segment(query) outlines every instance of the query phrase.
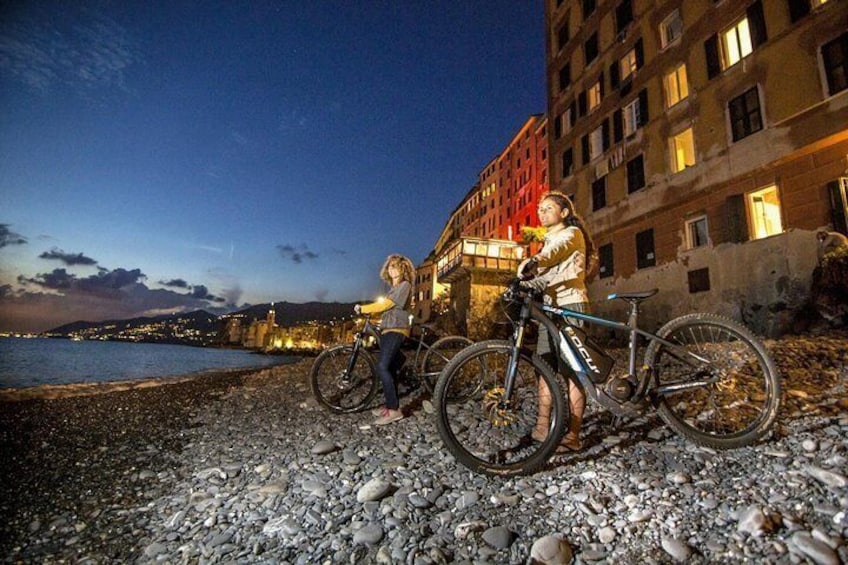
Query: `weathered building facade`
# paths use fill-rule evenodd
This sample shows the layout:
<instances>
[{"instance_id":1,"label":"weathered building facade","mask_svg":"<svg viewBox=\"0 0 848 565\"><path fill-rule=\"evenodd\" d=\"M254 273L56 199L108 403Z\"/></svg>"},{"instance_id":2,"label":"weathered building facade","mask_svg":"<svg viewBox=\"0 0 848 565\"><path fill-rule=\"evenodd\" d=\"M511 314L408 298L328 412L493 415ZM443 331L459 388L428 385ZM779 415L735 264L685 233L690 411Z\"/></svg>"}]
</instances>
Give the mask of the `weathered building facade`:
<instances>
[{"instance_id":1,"label":"weathered building facade","mask_svg":"<svg viewBox=\"0 0 848 565\"><path fill-rule=\"evenodd\" d=\"M601 273L589 289L596 311L613 314L618 305L602 301L609 292L659 287L663 292L646 303L646 321L658 322L689 311L714 311L743 320L764 334L779 334L791 329L794 315L805 303L816 258L815 230L827 227L845 231L846 204L843 178L848 170L848 2L833 0L716 1L582 0L546 0L546 45L551 187L571 195L589 225L600 251Z\"/></svg>"}]
</instances>

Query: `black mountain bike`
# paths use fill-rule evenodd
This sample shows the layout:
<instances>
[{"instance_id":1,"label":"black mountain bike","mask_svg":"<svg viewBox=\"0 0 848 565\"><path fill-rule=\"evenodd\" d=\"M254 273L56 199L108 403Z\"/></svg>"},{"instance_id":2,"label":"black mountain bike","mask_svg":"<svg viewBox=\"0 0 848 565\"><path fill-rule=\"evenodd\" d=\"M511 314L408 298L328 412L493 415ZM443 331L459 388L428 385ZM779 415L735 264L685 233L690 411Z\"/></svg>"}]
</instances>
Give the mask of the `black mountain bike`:
<instances>
[{"instance_id":1,"label":"black mountain bike","mask_svg":"<svg viewBox=\"0 0 848 565\"><path fill-rule=\"evenodd\" d=\"M513 321L512 339L479 342L455 356L439 377L434 394L439 435L457 460L474 471L495 475L513 475L533 472L541 467L556 450L568 421L568 389L560 374L576 380L588 396L615 415L638 414L653 408L674 431L698 444L721 449L750 445L768 433L776 420L781 398L779 377L774 362L760 341L745 327L729 319L711 314L695 313L673 319L653 334L637 328L639 304L658 291L611 294L608 299L622 299L631 305L627 324L541 303L537 295L520 287L520 278L511 282L501 298L520 311ZM573 324L575 319L629 334L629 364L626 372L611 372L615 361ZM525 346L526 329L531 320L546 326L551 336L557 336L556 369ZM552 407L548 434L540 443L531 437L539 409L539 380L551 390ZM642 366L636 365L640 338L648 341Z\"/></svg>"},{"instance_id":2,"label":"black mountain bike","mask_svg":"<svg viewBox=\"0 0 848 565\"><path fill-rule=\"evenodd\" d=\"M310 384L316 400L324 407L335 413L347 413L356 412L368 407L381 386L374 357L368 349L370 342L378 343L381 329L366 316L363 329L356 333L352 344L341 344L328 348L315 359L310 374ZM398 375L403 384L421 384L431 394L435 380L453 356L473 343L468 337L452 335L437 339L431 344L426 343L435 335L432 326L424 324L414 326L412 342L415 352L411 361L404 359Z\"/></svg>"}]
</instances>

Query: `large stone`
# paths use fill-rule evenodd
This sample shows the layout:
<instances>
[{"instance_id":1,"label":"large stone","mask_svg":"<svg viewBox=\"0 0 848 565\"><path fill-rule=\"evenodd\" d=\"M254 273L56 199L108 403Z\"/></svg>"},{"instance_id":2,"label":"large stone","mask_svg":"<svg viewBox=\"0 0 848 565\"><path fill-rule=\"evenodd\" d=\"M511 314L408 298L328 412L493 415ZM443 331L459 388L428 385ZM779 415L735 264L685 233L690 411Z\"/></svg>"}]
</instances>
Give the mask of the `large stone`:
<instances>
[{"instance_id":1,"label":"large stone","mask_svg":"<svg viewBox=\"0 0 848 565\"><path fill-rule=\"evenodd\" d=\"M377 477L370 480L357 491L357 501L361 502L378 501L388 495L391 489L391 484L382 478Z\"/></svg>"},{"instance_id":2,"label":"large stone","mask_svg":"<svg viewBox=\"0 0 848 565\"><path fill-rule=\"evenodd\" d=\"M505 526L495 526L484 531L482 536L484 541L489 545L497 549L505 549L511 545L514 540L514 534Z\"/></svg>"},{"instance_id":3,"label":"large stone","mask_svg":"<svg viewBox=\"0 0 848 565\"><path fill-rule=\"evenodd\" d=\"M544 565L564 565L570 563L573 559L573 553L569 544L563 539L557 536L549 535L538 539L533 543L530 553L530 563Z\"/></svg>"}]
</instances>

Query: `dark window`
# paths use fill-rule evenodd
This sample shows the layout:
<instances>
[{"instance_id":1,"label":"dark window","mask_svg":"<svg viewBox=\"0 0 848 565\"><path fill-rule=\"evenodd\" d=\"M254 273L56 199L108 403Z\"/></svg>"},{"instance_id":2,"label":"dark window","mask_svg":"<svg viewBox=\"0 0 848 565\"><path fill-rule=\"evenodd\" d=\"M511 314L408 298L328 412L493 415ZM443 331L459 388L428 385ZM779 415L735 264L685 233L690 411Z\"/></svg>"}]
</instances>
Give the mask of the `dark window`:
<instances>
[{"instance_id":1,"label":"dark window","mask_svg":"<svg viewBox=\"0 0 848 565\"><path fill-rule=\"evenodd\" d=\"M656 264L654 249L654 238L653 229L649 229L636 234L637 268L640 269L650 267Z\"/></svg>"},{"instance_id":2,"label":"dark window","mask_svg":"<svg viewBox=\"0 0 848 565\"><path fill-rule=\"evenodd\" d=\"M616 7L616 33L619 34L633 21L632 0L624 0Z\"/></svg>"},{"instance_id":3,"label":"dark window","mask_svg":"<svg viewBox=\"0 0 848 565\"><path fill-rule=\"evenodd\" d=\"M592 208L594 212L605 207L606 205L606 176L604 176L599 178L592 183Z\"/></svg>"},{"instance_id":4,"label":"dark window","mask_svg":"<svg viewBox=\"0 0 848 565\"><path fill-rule=\"evenodd\" d=\"M564 90L569 86L571 81L570 64L566 64L561 67L559 74L559 87L561 91Z\"/></svg>"},{"instance_id":5,"label":"dark window","mask_svg":"<svg viewBox=\"0 0 848 565\"><path fill-rule=\"evenodd\" d=\"M563 115L561 114L556 117L554 124L554 138L559 139L562 134L562 121Z\"/></svg>"},{"instance_id":6,"label":"dark window","mask_svg":"<svg viewBox=\"0 0 848 565\"><path fill-rule=\"evenodd\" d=\"M835 229L842 234L848 234L848 181L843 179L839 179L828 183L828 191L830 199L832 223Z\"/></svg>"},{"instance_id":7,"label":"dark window","mask_svg":"<svg viewBox=\"0 0 848 565\"><path fill-rule=\"evenodd\" d=\"M562 154L562 173L563 179L571 175L573 171L573 153L572 148L567 148Z\"/></svg>"},{"instance_id":8,"label":"dark window","mask_svg":"<svg viewBox=\"0 0 848 565\"><path fill-rule=\"evenodd\" d=\"M748 240L748 231L747 218L745 206L744 195L741 194L729 195L725 200L724 211L723 215L725 223L725 236L727 241L735 243L740 243Z\"/></svg>"},{"instance_id":9,"label":"dark window","mask_svg":"<svg viewBox=\"0 0 848 565\"><path fill-rule=\"evenodd\" d=\"M810 0L789 0L788 3L791 21L795 22L810 13Z\"/></svg>"},{"instance_id":10,"label":"dark window","mask_svg":"<svg viewBox=\"0 0 848 565\"><path fill-rule=\"evenodd\" d=\"M565 47L570 38L569 29L569 18L567 14L561 26L557 31L557 42L559 51Z\"/></svg>"},{"instance_id":11,"label":"dark window","mask_svg":"<svg viewBox=\"0 0 848 565\"><path fill-rule=\"evenodd\" d=\"M627 162L627 174L628 192L632 193L640 189L645 187L644 161L642 153L633 159Z\"/></svg>"},{"instance_id":12,"label":"dark window","mask_svg":"<svg viewBox=\"0 0 848 565\"><path fill-rule=\"evenodd\" d=\"M584 44L585 63L587 66L593 61L597 58L599 52L598 43L598 36L596 31Z\"/></svg>"},{"instance_id":13,"label":"dark window","mask_svg":"<svg viewBox=\"0 0 848 565\"><path fill-rule=\"evenodd\" d=\"M687 272L688 278L689 292L694 293L708 291L710 290L709 268L703 268L701 269L693 270Z\"/></svg>"},{"instance_id":14,"label":"dark window","mask_svg":"<svg viewBox=\"0 0 848 565\"><path fill-rule=\"evenodd\" d=\"M583 20L587 19L595 10L596 6L596 0L582 0L582 4Z\"/></svg>"},{"instance_id":15,"label":"dark window","mask_svg":"<svg viewBox=\"0 0 848 565\"><path fill-rule=\"evenodd\" d=\"M581 139L581 145L582 161L583 165L588 164L591 159L590 154L589 136L586 133Z\"/></svg>"},{"instance_id":16,"label":"dark window","mask_svg":"<svg viewBox=\"0 0 848 565\"><path fill-rule=\"evenodd\" d=\"M613 249L612 243L603 245L598 248L599 262L599 278L604 278L613 276L614 272Z\"/></svg>"},{"instance_id":17,"label":"dark window","mask_svg":"<svg viewBox=\"0 0 848 565\"><path fill-rule=\"evenodd\" d=\"M752 87L751 89L733 99L729 103L729 108L732 136L734 142L742 139L762 129L762 122L760 110L758 91L757 87Z\"/></svg>"},{"instance_id":18,"label":"dark window","mask_svg":"<svg viewBox=\"0 0 848 565\"><path fill-rule=\"evenodd\" d=\"M834 40L822 46L822 55L828 87L828 94L833 95L848 88L848 31Z\"/></svg>"}]
</instances>

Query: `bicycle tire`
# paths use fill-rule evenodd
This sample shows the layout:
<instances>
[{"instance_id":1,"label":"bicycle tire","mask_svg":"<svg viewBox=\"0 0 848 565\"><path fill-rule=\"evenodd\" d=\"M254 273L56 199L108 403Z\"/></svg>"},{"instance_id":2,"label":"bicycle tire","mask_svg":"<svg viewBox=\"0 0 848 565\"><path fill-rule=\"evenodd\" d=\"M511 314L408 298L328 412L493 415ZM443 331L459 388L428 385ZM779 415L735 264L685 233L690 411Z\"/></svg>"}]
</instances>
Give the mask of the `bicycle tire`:
<instances>
[{"instance_id":1,"label":"bicycle tire","mask_svg":"<svg viewBox=\"0 0 848 565\"><path fill-rule=\"evenodd\" d=\"M314 361L310 373L310 385L315 399L324 407L335 413L350 413L360 411L369 405L378 391L378 381L375 362L367 351L360 350L352 374L347 381L343 380L353 349L353 345L337 345L322 352Z\"/></svg>"},{"instance_id":2,"label":"bicycle tire","mask_svg":"<svg viewBox=\"0 0 848 565\"><path fill-rule=\"evenodd\" d=\"M752 444L770 432L776 420L781 400L781 389L779 375L774 362L762 343L744 326L732 320L716 315L699 313L682 316L667 323L657 332L658 336L710 360L709 365L695 368L679 360L661 343L652 340L645 353L645 365L653 369L654 387L675 383L685 383L687 379L710 377L718 380L702 387L687 389L656 397L658 415L676 432L697 444L720 449L736 448Z\"/></svg>"},{"instance_id":3,"label":"bicycle tire","mask_svg":"<svg viewBox=\"0 0 848 565\"><path fill-rule=\"evenodd\" d=\"M466 337L458 335L450 335L438 339L427 351L424 356L421 367L421 379L428 392L432 394L435 386L435 381L453 357L468 346L473 345L473 341Z\"/></svg>"},{"instance_id":4,"label":"bicycle tire","mask_svg":"<svg viewBox=\"0 0 848 565\"><path fill-rule=\"evenodd\" d=\"M492 340L473 344L455 356L441 374L436 384L434 402L437 412L437 426L441 438L450 453L462 464L473 471L490 475L509 476L533 473L543 466L556 449L568 419L567 408L559 378L545 361L525 350L521 351L513 394L508 409L496 403L504 400L504 388L505 369L513 349L508 341ZM540 377L551 391L552 403L551 417L547 435L541 442L535 442L531 437L538 412L539 391L537 383ZM447 393L453 387L460 388L465 385L477 391L470 395ZM461 401L448 400L459 397Z\"/></svg>"}]
</instances>

